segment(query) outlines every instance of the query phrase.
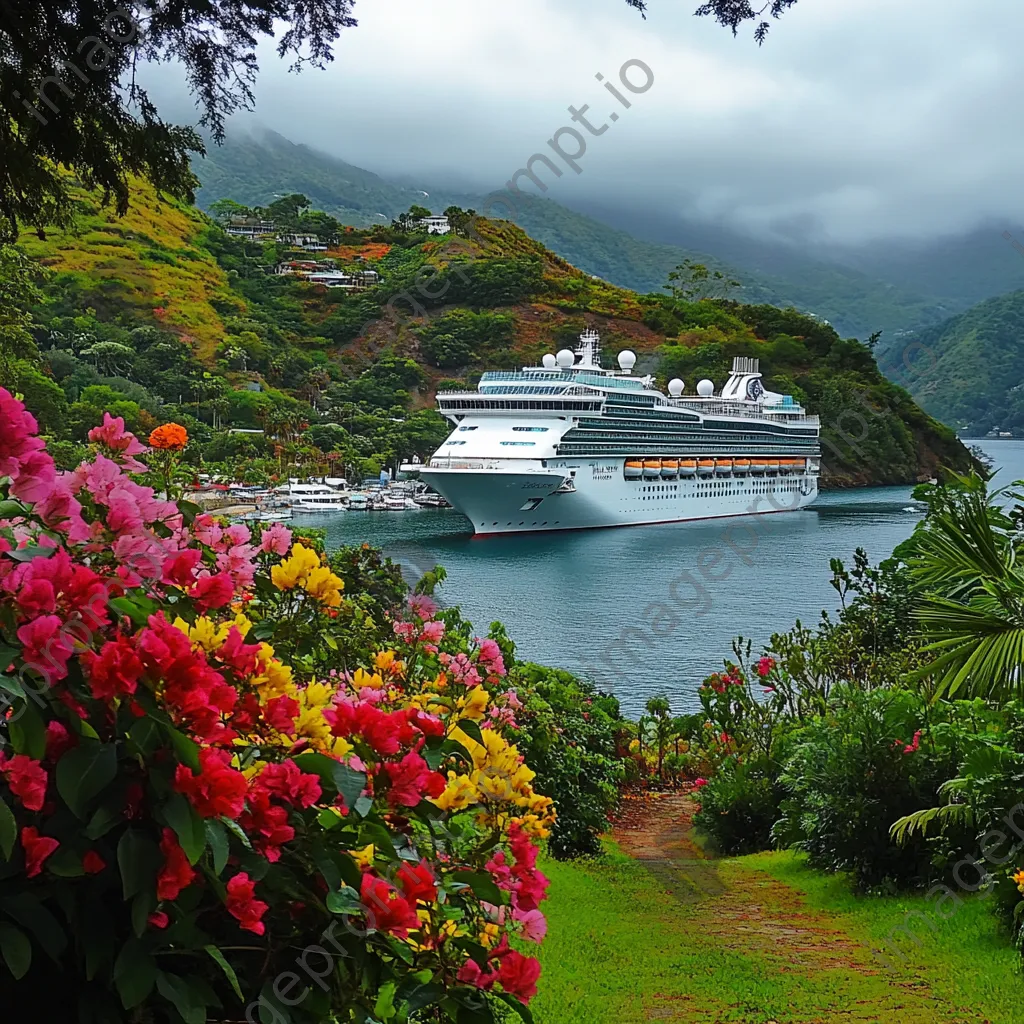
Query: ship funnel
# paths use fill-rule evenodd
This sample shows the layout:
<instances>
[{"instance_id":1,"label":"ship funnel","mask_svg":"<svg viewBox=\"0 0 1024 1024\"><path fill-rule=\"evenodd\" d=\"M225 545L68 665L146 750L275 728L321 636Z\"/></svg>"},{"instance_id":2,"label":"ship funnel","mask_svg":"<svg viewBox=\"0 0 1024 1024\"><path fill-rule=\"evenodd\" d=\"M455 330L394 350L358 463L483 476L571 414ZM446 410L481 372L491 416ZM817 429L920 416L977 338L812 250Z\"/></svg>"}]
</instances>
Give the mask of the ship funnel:
<instances>
[{"instance_id":1,"label":"ship funnel","mask_svg":"<svg viewBox=\"0 0 1024 1024\"><path fill-rule=\"evenodd\" d=\"M735 374L759 373L759 359L748 357L734 357L732 371Z\"/></svg>"}]
</instances>

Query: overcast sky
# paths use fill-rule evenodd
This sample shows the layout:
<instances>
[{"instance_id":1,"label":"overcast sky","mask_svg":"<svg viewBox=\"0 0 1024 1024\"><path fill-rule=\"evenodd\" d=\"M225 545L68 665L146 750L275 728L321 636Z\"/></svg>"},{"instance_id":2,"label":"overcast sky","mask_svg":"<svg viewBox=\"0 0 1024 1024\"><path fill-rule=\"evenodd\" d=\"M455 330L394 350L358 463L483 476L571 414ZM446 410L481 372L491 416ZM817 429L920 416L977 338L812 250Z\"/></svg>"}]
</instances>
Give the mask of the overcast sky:
<instances>
[{"instance_id":1,"label":"overcast sky","mask_svg":"<svg viewBox=\"0 0 1024 1024\"><path fill-rule=\"evenodd\" d=\"M766 232L854 241L894 234L939 234L989 218L1024 221L1024 57L1024 0L802 0L776 24L760 49L746 30L737 40L710 20L691 17L698 0L650 0L647 21L620 0L428 0L358 0L359 27L344 32L329 70L288 74L269 48L262 55L255 118L296 142L304 142L379 173L421 177L424 184L457 180L496 190L536 151L552 154L547 142L560 126L571 126L567 106L589 104L593 126L609 130L588 140L578 176L555 156L562 178L538 167L552 198L571 203L573 195L717 220ZM643 61L655 76L649 91L631 96L617 80L627 60ZM599 71L633 103L627 111L595 80ZM571 154L576 141L563 134L563 147ZM641 85L645 74L635 67L630 77Z\"/></svg>"}]
</instances>

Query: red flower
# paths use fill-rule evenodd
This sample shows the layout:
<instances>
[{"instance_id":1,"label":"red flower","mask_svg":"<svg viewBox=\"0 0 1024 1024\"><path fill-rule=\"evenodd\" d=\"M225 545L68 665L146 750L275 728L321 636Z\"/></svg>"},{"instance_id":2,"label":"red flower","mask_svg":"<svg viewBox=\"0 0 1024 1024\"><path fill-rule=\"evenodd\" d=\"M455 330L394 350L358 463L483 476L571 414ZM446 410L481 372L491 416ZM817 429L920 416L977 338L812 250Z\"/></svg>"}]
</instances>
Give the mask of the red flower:
<instances>
[{"instance_id":1,"label":"red flower","mask_svg":"<svg viewBox=\"0 0 1024 1024\"><path fill-rule=\"evenodd\" d=\"M512 949L501 958L498 973L498 979L506 993L514 996L526 1005L537 992L536 984L541 972L541 966L536 958L526 956Z\"/></svg>"},{"instance_id":2,"label":"red flower","mask_svg":"<svg viewBox=\"0 0 1024 1024\"><path fill-rule=\"evenodd\" d=\"M162 568L162 578L164 583L171 583L186 588L194 582L195 570L202 557L202 552L198 549L186 549L165 559Z\"/></svg>"},{"instance_id":3,"label":"red flower","mask_svg":"<svg viewBox=\"0 0 1024 1024\"><path fill-rule=\"evenodd\" d=\"M106 863L100 855L95 850L90 850L83 856L82 866L86 874L96 874L101 872L106 868Z\"/></svg>"},{"instance_id":4,"label":"red flower","mask_svg":"<svg viewBox=\"0 0 1024 1024\"><path fill-rule=\"evenodd\" d=\"M285 695L268 700L263 709L263 717L270 726L280 732L290 734L294 733L295 718L299 715L300 707L297 701L290 697Z\"/></svg>"},{"instance_id":5,"label":"red flower","mask_svg":"<svg viewBox=\"0 0 1024 1024\"><path fill-rule=\"evenodd\" d=\"M41 873L44 861L53 854L59 845L58 841L49 837L41 836L35 827L26 827L21 830L20 841L25 853L26 863L26 873L29 878L36 877Z\"/></svg>"},{"instance_id":6,"label":"red flower","mask_svg":"<svg viewBox=\"0 0 1024 1024\"><path fill-rule=\"evenodd\" d=\"M94 697L101 700L109 700L115 697L134 693L139 679L143 672L143 665L130 642L123 637L104 643L98 653L86 652L80 658L85 667L90 688Z\"/></svg>"},{"instance_id":7,"label":"red flower","mask_svg":"<svg viewBox=\"0 0 1024 1024\"><path fill-rule=\"evenodd\" d=\"M172 829L164 827L160 845L160 849L166 859L157 877L157 896L159 900L174 900L194 879L196 875L179 843L176 835Z\"/></svg>"},{"instance_id":8,"label":"red flower","mask_svg":"<svg viewBox=\"0 0 1024 1024\"><path fill-rule=\"evenodd\" d=\"M155 911L148 916L147 921L153 927L161 930L167 928L169 921L169 917L164 911Z\"/></svg>"},{"instance_id":9,"label":"red flower","mask_svg":"<svg viewBox=\"0 0 1024 1024\"><path fill-rule=\"evenodd\" d=\"M77 737L70 733L66 727L58 720L51 720L46 726L46 739L45 756L48 761L55 762L61 757L63 753L77 745Z\"/></svg>"},{"instance_id":10,"label":"red flower","mask_svg":"<svg viewBox=\"0 0 1024 1024\"><path fill-rule=\"evenodd\" d=\"M407 900L413 905L420 900L430 903L435 902L437 898L437 888L435 876L426 861L422 860L414 867L407 862L403 862L397 874L397 878Z\"/></svg>"},{"instance_id":11,"label":"red flower","mask_svg":"<svg viewBox=\"0 0 1024 1024\"><path fill-rule=\"evenodd\" d=\"M419 928L419 921L414 908L395 887L385 880L367 872L362 876L360 898L366 910L367 925L372 930L389 933L401 938L406 938L409 930Z\"/></svg>"},{"instance_id":12,"label":"red flower","mask_svg":"<svg viewBox=\"0 0 1024 1024\"><path fill-rule=\"evenodd\" d=\"M73 652L73 640L69 632L65 630L61 619L54 615L46 615L28 622L17 630L17 636L22 645L22 656L25 666L38 672L49 686L67 676L67 663Z\"/></svg>"},{"instance_id":13,"label":"red flower","mask_svg":"<svg viewBox=\"0 0 1024 1024\"><path fill-rule=\"evenodd\" d=\"M767 677L775 666L775 659L765 656L760 659L756 664L756 670L758 675L762 678Z\"/></svg>"},{"instance_id":14,"label":"red flower","mask_svg":"<svg viewBox=\"0 0 1024 1024\"><path fill-rule=\"evenodd\" d=\"M180 764L176 767L174 788L185 795L202 817L218 817L223 815L236 820L242 812L248 787L247 781L242 773L228 766L231 756L229 752L204 747L199 753L200 765L200 775L194 775L186 765Z\"/></svg>"},{"instance_id":15,"label":"red flower","mask_svg":"<svg viewBox=\"0 0 1024 1024\"><path fill-rule=\"evenodd\" d=\"M19 797L25 808L32 811L39 811L43 808L48 778L48 774L39 762L25 755L17 754L4 763L0 769L6 778L12 793Z\"/></svg>"},{"instance_id":16,"label":"red flower","mask_svg":"<svg viewBox=\"0 0 1024 1024\"><path fill-rule=\"evenodd\" d=\"M294 838L295 832L294 828L288 824L288 813L285 808L271 803L270 794L267 790L255 789L249 793L249 808L240 818L240 825L251 838L255 849L266 857L272 863L279 861L281 854L281 846Z\"/></svg>"},{"instance_id":17,"label":"red flower","mask_svg":"<svg viewBox=\"0 0 1024 1024\"><path fill-rule=\"evenodd\" d=\"M490 970L484 972L474 960L469 959L462 966L457 975L458 981L486 991L490 989L498 979L498 973Z\"/></svg>"},{"instance_id":18,"label":"red flower","mask_svg":"<svg viewBox=\"0 0 1024 1024\"><path fill-rule=\"evenodd\" d=\"M240 872L227 882L227 892L226 905L228 912L239 921L240 927L262 936L265 931L265 926L261 919L269 907L267 903L255 899L255 884L246 872Z\"/></svg>"},{"instance_id":19,"label":"red flower","mask_svg":"<svg viewBox=\"0 0 1024 1024\"><path fill-rule=\"evenodd\" d=\"M920 738L922 734L922 730L916 730L913 736L911 744L907 745L903 748L903 753L906 754L913 753L919 749Z\"/></svg>"},{"instance_id":20,"label":"red flower","mask_svg":"<svg viewBox=\"0 0 1024 1024\"><path fill-rule=\"evenodd\" d=\"M313 805L321 796L321 787L319 778L315 775L302 773L294 761L287 760L278 764L267 764L257 778L256 785L271 794L295 806L307 808Z\"/></svg>"},{"instance_id":21,"label":"red flower","mask_svg":"<svg viewBox=\"0 0 1024 1024\"><path fill-rule=\"evenodd\" d=\"M198 609L202 612L223 607L231 601L234 593L234 586L231 576L225 573L203 576L197 579L188 591L189 596L194 600Z\"/></svg>"},{"instance_id":22,"label":"red flower","mask_svg":"<svg viewBox=\"0 0 1024 1024\"><path fill-rule=\"evenodd\" d=\"M437 797L443 792L446 784L443 776L430 770L428 765L418 753L413 751L405 755L399 763L386 763L384 767L391 781L391 787L388 792L388 799L392 806L416 807L424 796Z\"/></svg>"}]
</instances>

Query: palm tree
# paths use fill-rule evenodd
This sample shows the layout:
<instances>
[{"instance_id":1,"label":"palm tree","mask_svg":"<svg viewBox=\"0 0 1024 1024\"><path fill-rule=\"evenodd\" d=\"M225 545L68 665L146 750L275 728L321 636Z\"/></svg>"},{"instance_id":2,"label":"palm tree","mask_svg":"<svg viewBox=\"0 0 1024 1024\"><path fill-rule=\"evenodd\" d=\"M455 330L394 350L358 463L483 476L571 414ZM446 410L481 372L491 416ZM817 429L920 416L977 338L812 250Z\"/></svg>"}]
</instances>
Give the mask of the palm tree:
<instances>
[{"instance_id":1,"label":"palm tree","mask_svg":"<svg viewBox=\"0 0 1024 1024\"><path fill-rule=\"evenodd\" d=\"M989 494L981 477L959 478L955 486L936 492L929 514L903 550L918 599L915 613L929 642L924 650L935 656L931 662L913 674L913 678L932 677L935 696L981 697L996 700L1024 697L1024 568L1016 561L1022 542L1020 505L1013 511L1005 507L1007 498L1019 501L1024 497L1008 489Z\"/></svg>"}]
</instances>

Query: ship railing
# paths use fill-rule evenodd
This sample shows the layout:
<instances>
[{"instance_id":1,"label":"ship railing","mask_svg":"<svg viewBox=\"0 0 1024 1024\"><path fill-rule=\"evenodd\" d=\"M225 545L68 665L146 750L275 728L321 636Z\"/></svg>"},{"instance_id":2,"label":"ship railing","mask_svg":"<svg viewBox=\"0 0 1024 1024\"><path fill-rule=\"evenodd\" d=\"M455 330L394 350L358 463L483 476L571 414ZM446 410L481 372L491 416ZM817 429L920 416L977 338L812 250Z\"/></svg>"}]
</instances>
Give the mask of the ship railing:
<instances>
[{"instance_id":1,"label":"ship railing","mask_svg":"<svg viewBox=\"0 0 1024 1024\"><path fill-rule=\"evenodd\" d=\"M755 405L739 402L727 402L689 398L680 399L667 399L665 404L672 407L683 408L707 414L762 419L781 419L785 421L810 425L820 425L819 416L796 411L799 407L792 406L759 404Z\"/></svg>"},{"instance_id":2,"label":"ship railing","mask_svg":"<svg viewBox=\"0 0 1024 1024\"><path fill-rule=\"evenodd\" d=\"M429 461L429 468L446 469L493 471L503 469L505 464L500 460L494 460L472 459L443 456L434 456Z\"/></svg>"}]
</instances>

